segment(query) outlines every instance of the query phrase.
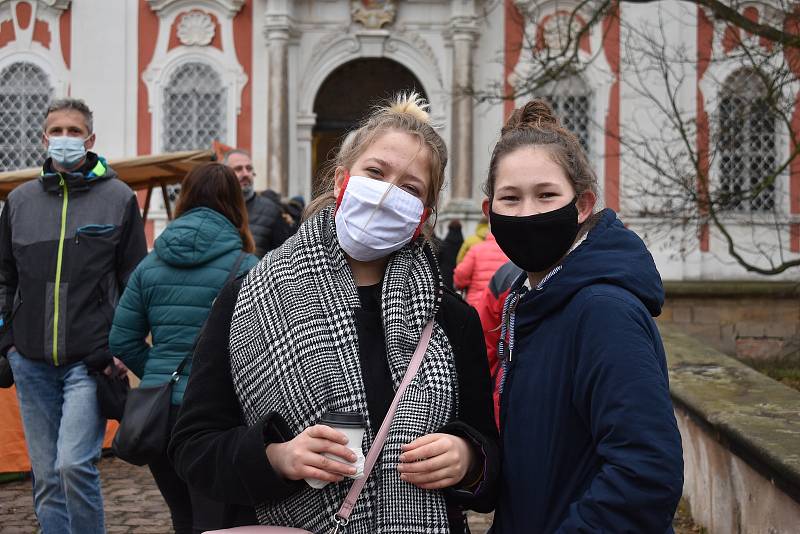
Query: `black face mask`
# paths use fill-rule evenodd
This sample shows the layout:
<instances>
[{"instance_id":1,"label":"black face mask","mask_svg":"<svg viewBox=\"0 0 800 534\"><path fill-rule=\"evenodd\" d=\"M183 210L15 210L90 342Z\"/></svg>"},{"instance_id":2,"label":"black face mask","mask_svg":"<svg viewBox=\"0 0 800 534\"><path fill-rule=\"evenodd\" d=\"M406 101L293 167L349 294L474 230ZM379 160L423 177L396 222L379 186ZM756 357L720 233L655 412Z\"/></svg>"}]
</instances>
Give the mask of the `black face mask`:
<instances>
[{"instance_id":1,"label":"black face mask","mask_svg":"<svg viewBox=\"0 0 800 534\"><path fill-rule=\"evenodd\" d=\"M574 242L579 230L577 203L577 196L571 203L554 211L527 216L510 216L500 215L490 210L491 231L500 247L512 262L527 272L541 272L554 266L568 251Z\"/></svg>"}]
</instances>

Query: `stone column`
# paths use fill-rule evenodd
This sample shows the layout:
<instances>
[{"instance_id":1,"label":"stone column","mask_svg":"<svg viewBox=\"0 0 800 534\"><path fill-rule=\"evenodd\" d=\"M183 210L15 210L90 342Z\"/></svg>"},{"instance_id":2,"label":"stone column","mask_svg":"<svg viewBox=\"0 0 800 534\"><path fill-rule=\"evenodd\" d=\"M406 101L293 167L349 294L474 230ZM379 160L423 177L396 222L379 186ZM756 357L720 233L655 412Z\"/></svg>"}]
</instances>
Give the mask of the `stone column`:
<instances>
[{"instance_id":1,"label":"stone column","mask_svg":"<svg viewBox=\"0 0 800 534\"><path fill-rule=\"evenodd\" d=\"M475 39L475 31L474 24L459 18L451 21L451 34L453 54L452 89L452 111L451 126L452 130L451 150L453 194L453 199L467 199L472 197L473 178L473 102L471 95L473 80L472 51Z\"/></svg>"},{"instance_id":2,"label":"stone column","mask_svg":"<svg viewBox=\"0 0 800 534\"><path fill-rule=\"evenodd\" d=\"M451 0L451 16L448 34L452 50L452 76L451 93L452 97L450 154L451 178L451 197L440 218L442 222L456 218L463 222L466 236L474 229L474 224L481 216L478 199L473 198L474 171L473 164L473 117L474 103L471 95L473 88L473 51L478 33L478 18L474 0Z\"/></svg>"},{"instance_id":3,"label":"stone column","mask_svg":"<svg viewBox=\"0 0 800 534\"><path fill-rule=\"evenodd\" d=\"M288 53L291 23L288 0L270 0L265 11L265 24L264 29L268 47L268 105L267 114L268 122L267 163L267 186L286 196L289 191L289 144Z\"/></svg>"}]
</instances>

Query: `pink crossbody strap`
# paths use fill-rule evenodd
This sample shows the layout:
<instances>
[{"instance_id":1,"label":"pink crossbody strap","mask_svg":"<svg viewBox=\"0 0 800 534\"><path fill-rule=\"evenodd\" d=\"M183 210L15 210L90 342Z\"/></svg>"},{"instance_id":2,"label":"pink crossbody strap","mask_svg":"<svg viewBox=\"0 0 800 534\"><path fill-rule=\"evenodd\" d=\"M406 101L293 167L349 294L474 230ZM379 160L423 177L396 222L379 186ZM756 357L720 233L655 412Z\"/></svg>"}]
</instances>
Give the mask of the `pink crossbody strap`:
<instances>
[{"instance_id":1,"label":"pink crossbody strap","mask_svg":"<svg viewBox=\"0 0 800 534\"><path fill-rule=\"evenodd\" d=\"M386 439L398 405L406 388L417 373L428 346L433 328L433 319L423 329L419 342L408 367L372 445L369 450L365 460L364 475L355 480L335 518L336 522L342 525L346 524L358 498L381 452Z\"/></svg>"}]
</instances>

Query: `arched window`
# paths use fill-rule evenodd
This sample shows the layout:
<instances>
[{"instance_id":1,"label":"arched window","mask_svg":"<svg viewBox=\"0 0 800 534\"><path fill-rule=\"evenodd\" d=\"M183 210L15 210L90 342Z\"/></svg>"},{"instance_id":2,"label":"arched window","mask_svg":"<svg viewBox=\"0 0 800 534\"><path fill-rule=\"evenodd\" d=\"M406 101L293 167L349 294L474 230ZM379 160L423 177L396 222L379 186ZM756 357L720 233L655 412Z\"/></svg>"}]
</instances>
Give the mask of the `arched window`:
<instances>
[{"instance_id":1,"label":"arched window","mask_svg":"<svg viewBox=\"0 0 800 534\"><path fill-rule=\"evenodd\" d=\"M164 90L164 123L163 150L169 152L194 149L209 148L213 140L225 141L226 131L226 123L227 95L218 73L210 65L200 62L191 62L182 65L174 72Z\"/></svg>"},{"instance_id":2,"label":"arched window","mask_svg":"<svg viewBox=\"0 0 800 534\"><path fill-rule=\"evenodd\" d=\"M565 127L577 135L585 151L590 153L590 128L591 92L585 81L579 76L575 75L571 77L548 84L544 91L544 99L549 102L554 112Z\"/></svg>"},{"instance_id":3,"label":"arched window","mask_svg":"<svg viewBox=\"0 0 800 534\"><path fill-rule=\"evenodd\" d=\"M769 211L775 207L776 139L776 118L768 99L767 90L760 78L752 70L744 69L734 73L727 78L721 90L719 103L717 156L719 163L720 200L727 208L738 211Z\"/></svg>"},{"instance_id":4,"label":"arched window","mask_svg":"<svg viewBox=\"0 0 800 534\"><path fill-rule=\"evenodd\" d=\"M41 140L47 109L51 99L52 91L48 77L42 69L29 62L16 62L0 70L0 171L5 171L38 166L42 163L45 155Z\"/></svg>"}]
</instances>

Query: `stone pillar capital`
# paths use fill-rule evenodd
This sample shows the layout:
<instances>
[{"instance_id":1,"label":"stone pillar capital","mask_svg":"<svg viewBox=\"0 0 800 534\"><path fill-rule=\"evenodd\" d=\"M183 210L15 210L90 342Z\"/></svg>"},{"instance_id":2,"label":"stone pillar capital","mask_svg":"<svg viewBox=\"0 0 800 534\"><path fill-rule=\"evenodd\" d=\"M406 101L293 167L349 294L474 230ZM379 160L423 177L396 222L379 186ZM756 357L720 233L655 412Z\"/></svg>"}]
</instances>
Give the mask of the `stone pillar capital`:
<instances>
[{"instance_id":1,"label":"stone pillar capital","mask_svg":"<svg viewBox=\"0 0 800 534\"><path fill-rule=\"evenodd\" d=\"M291 16L290 6L286 0L269 0L264 15L264 24L263 29L265 38L269 41L288 41L294 26L294 22Z\"/></svg>"},{"instance_id":2,"label":"stone pillar capital","mask_svg":"<svg viewBox=\"0 0 800 534\"><path fill-rule=\"evenodd\" d=\"M462 16L450 18L448 33L452 39L464 39L475 40L478 36L478 22L476 17L467 17Z\"/></svg>"},{"instance_id":3,"label":"stone pillar capital","mask_svg":"<svg viewBox=\"0 0 800 534\"><path fill-rule=\"evenodd\" d=\"M452 39L464 40L465 39L475 40L478 35L478 15L475 3L475 0L451 0L451 17L449 22L448 33Z\"/></svg>"},{"instance_id":4,"label":"stone pillar capital","mask_svg":"<svg viewBox=\"0 0 800 534\"><path fill-rule=\"evenodd\" d=\"M265 17L263 29L264 35L268 42L275 41L289 41L293 25L291 17L287 15L273 15L267 14Z\"/></svg>"}]
</instances>

